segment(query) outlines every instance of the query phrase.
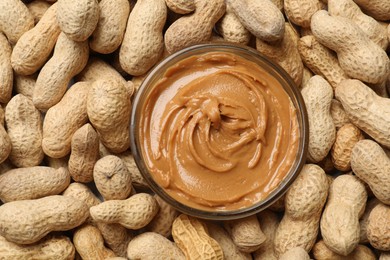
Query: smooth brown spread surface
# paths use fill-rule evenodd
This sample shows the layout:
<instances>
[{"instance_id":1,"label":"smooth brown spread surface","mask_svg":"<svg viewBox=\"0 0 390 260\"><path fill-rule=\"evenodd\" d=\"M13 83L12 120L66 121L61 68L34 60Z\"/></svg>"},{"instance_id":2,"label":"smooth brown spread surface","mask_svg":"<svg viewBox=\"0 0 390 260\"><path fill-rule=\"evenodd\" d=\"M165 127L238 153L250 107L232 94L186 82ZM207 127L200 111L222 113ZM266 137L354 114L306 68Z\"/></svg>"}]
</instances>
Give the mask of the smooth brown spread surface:
<instances>
[{"instance_id":1,"label":"smooth brown spread surface","mask_svg":"<svg viewBox=\"0 0 390 260\"><path fill-rule=\"evenodd\" d=\"M184 204L205 210L231 210L250 206L263 199L276 188L286 175L294 162L297 152L299 140L299 130L296 111L288 95L278 81L256 64L231 53L213 52L182 60L169 68L146 99L140 121L141 149L147 166L156 182L172 197Z\"/></svg>"}]
</instances>

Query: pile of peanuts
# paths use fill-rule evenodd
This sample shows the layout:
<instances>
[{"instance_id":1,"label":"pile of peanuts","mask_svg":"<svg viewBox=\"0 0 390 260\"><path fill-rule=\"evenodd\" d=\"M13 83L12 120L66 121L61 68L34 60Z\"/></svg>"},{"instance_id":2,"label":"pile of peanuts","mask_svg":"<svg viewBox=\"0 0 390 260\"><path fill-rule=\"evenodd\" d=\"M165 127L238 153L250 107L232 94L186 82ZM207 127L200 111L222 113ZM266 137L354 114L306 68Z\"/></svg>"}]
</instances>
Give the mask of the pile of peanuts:
<instances>
[{"instance_id":1,"label":"pile of peanuts","mask_svg":"<svg viewBox=\"0 0 390 260\"><path fill-rule=\"evenodd\" d=\"M388 54L390 37L390 0L99 0L0 0L0 259L147 259L257 259L321 259L390 259L390 63ZM230 42L253 47L285 69L301 90L309 118L309 144L307 161L299 175L285 195L267 210L243 219L217 222L203 220L182 214L151 192L136 166L130 150L129 122L132 107L131 98L150 69L166 56L185 47L204 42Z\"/></svg>"}]
</instances>

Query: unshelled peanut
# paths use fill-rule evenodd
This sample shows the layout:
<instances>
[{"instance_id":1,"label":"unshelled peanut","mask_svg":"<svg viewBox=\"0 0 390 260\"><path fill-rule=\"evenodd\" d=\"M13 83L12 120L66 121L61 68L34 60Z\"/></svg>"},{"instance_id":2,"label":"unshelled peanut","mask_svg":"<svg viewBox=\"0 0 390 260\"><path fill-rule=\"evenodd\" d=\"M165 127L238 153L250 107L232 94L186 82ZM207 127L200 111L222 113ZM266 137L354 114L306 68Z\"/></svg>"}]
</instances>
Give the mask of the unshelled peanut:
<instances>
[{"instance_id":1,"label":"unshelled peanut","mask_svg":"<svg viewBox=\"0 0 390 260\"><path fill-rule=\"evenodd\" d=\"M12 48L4 34L3 35L0 31L0 103L4 103L8 102L11 98L12 93L13 81L14 76L13 75L13 71L11 61Z\"/></svg>"}]
</instances>

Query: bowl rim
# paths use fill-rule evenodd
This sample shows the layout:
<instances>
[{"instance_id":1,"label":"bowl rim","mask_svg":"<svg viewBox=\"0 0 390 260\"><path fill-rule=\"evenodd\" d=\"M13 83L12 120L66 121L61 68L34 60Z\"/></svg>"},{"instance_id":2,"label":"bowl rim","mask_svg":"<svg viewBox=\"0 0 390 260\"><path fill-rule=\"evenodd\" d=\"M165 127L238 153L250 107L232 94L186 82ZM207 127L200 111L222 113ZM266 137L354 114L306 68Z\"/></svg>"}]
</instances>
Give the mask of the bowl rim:
<instances>
[{"instance_id":1,"label":"bowl rim","mask_svg":"<svg viewBox=\"0 0 390 260\"><path fill-rule=\"evenodd\" d=\"M267 208L282 197L297 177L306 162L308 150L309 128L308 117L306 107L300 90L287 72L280 66L269 59L258 51L250 47L231 43L203 43L190 46L179 51L171 54L162 60L150 70L138 89L133 100L130 122L130 149L137 167L152 191L172 207L183 213L203 219L212 220L232 220L247 217L262 211ZM154 74L166 66L166 69L173 65L169 63L179 58L184 54L191 53L195 55L200 55L204 52L195 53L201 50L205 50L209 52L215 51L236 50L250 54L261 61L271 69L281 79L277 79L284 88L288 87L291 93L285 90L292 101L297 110L300 132L298 152L299 157L296 158L294 163L289 172L281 181L278 185L266 198L247 207L234 210L218 211L209 211L191 207L184 204L174 199L167 193L155 182L142 158L141 146L136 135L138 131L136 123L137 115L142 108L140 100L144 92L146 87L153 78ZM185 58L192 56L188 54ZM286 84L279 81L284 80ZM274 76L267 70L273 77Z\"/></svg>"}]
</instances>

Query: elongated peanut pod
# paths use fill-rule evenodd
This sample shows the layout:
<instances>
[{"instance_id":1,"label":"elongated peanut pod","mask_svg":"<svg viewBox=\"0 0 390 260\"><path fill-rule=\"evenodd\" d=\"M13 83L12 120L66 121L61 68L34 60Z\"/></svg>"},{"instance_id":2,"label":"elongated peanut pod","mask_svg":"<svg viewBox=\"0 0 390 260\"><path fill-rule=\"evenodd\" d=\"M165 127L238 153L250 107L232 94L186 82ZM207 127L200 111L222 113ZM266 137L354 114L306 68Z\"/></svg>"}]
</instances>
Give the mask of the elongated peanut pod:
<instances>
[{"instance_id":1,"label":"elongated peanut pod","mask_svg":"<svg viewBox=\"0 0 390 260\"><path fill-rule=\"evenodd\" d=\"M13 72L11 62L11 58L12 50L11 46L8 41L4 34L0 33L0 101L1 103L5 103L9 101L11 99L13 83L13 77L14 79Z\"/></svg>"},{"instance_id":2,"label":"elongated peanut pod","mask_svg":"<svg viewBox=\"0 0 390 260\"><path fill-rule=\"evenodd\" d=\"M12 66L15 71L21 75L31 75L41 68L46 62L54 47L61 31L56 20L57 9L57 5L56 3L47 10L38 24L33 28L24 34L22 36L16 44L13 50L11 58Z\"/></svg>"}]
</instances>

